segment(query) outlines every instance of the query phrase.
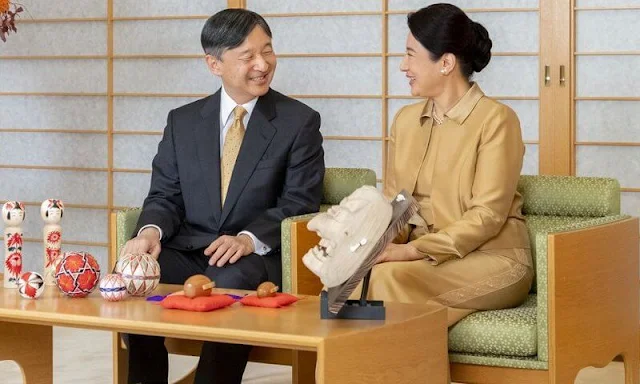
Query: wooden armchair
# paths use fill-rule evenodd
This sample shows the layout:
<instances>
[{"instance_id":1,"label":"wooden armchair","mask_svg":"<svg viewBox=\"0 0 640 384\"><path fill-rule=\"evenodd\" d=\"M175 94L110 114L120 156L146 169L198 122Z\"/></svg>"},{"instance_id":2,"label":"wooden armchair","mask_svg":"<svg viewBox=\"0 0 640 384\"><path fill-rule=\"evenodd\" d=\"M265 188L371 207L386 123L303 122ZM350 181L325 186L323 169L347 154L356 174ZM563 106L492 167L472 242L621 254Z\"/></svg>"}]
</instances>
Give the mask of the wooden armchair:
<instances>
[{"instance_id":1,"label":"wooden armchair","mask_svg":"<svg viewBox=\"0 0 640 384\"><path fill-rule=\"evenodd\" d=\"M639 343L639 234L638 219L620 215L620 190L618 182L614 179L555 176L521 176L519 191L524 195L524 208L534 256L536 278L527 301L518 308L474 313L451 328L448 334L452 381L473 384L558 384L573 383L579 370L588 366L603 367L620 355L624 360L627 384L638 384L640 360ZM291 226L291 260L292 286L284 288L298 294L317 294L322 287L318 279L302 265L301 258L319 239L305 228L309 216L289 219L285 224Z\"/></svg>"},{"instance_id":2,"label":"wooden armchair","mask_svg":"<svg viewBox=\"0 0 640 384\"><path fill-rule=\"evenodd\" d=\"M321 209L325 209L332 205L339 203L342 198L348 195L362 185L376 185L376 176L374 171L368 169L350 168L327 168L324 181L322 205ZM293 366L293 383L313 383L314 377L315 353L303 352L294 352L287 350L254 347L250 356L250 361ZM127 240L131 237L141 210L137 208L113 212L111 220L113 237L111 248L109 264L112 269L121 248ZM282 246L283 290L290 291L290 287L298 287L301 283L290 280L297 275L298 267L289 264L292 259L290 245L292 220L288 219L282 223ZM120 333L113 332L113 370L115 383L126 384L127 380L128 367L127 362L128 356L126 348L122 342ZM170 354L199 356L202 343L198 341L167 338L164 342ZM193 383L194 370L176 382L180 384Z\"/></svg>"}]
</instances>

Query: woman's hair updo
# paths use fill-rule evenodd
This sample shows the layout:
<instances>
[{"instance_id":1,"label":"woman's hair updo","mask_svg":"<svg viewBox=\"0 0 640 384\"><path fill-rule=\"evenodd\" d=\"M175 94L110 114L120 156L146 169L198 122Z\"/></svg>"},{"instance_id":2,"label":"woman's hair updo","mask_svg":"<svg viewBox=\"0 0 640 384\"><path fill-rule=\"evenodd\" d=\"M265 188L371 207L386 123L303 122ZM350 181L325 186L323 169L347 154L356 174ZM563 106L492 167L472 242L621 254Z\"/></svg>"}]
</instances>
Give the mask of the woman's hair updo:
<instances>
[{"instance_id":1,"label":"woman's hair updo","mask_svg":"<svg viewBox=\"0 0 640 384\"><path fill-rule=\"evenodd\" d=\"M450 4L433 4L408 15L408 24L410 31L417 41L430 52L433 61L438 60L443 54L448 53L455 55L460 65L461 72L468 80L474 72L479 72L490 62L492 42L486 29L480 24L471 20L460 8Z\"/></svg>"}]
</instances>

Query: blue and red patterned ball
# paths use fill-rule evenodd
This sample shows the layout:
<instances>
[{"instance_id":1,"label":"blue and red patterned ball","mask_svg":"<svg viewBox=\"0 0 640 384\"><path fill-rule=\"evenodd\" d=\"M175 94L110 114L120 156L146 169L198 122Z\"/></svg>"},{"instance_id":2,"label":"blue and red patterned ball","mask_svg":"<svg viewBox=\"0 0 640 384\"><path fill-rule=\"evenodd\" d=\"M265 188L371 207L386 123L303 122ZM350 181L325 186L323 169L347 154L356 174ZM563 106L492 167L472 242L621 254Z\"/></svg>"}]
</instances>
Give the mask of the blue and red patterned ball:
<instances>
[{"instance_id":1,"label":"blue and red patterned ball","mask_svg":"<svg viewBox=\"0 0 640 384\"><path fill-rule=\"evenodd\" d=\"M55 279L57 287L66 295L72 297L85 297L94 290L97 285L100 278L100 268L98 263L92 255L86 252L65 252L62 259L57 266L55 272Z\"/></svg>"}]
</instances>

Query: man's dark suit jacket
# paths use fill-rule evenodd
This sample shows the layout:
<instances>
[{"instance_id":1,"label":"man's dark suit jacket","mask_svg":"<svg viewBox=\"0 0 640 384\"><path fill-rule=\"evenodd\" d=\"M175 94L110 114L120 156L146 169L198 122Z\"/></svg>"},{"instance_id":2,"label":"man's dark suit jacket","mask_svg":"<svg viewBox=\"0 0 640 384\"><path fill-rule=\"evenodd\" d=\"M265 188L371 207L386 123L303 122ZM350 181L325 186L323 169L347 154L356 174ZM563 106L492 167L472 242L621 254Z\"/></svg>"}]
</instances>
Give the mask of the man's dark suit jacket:
<instances>
[{"instance_id":1,"label":"man's dark suit jacket","mask_svg":"<svg viewBox=\"0 0 640 384\"><path fill-rule=\"evenodd\" d=\"M152 176L149 194L145 200L136 230L147 224L157 224L163 231L162 246L184 251L205 248L220 235L234 235L246 229L273 250L264 257L270 279L275 282L281 281L280 252L281 221L287 217L318 211L320 205L325 166L319 114L304 104L271 90L259 99L250 117L229 186L225 203L221 207L220 166L220 89L215 94L173 110L169 113L165 130L152 165Z\"/></svg>"}]
</instances>

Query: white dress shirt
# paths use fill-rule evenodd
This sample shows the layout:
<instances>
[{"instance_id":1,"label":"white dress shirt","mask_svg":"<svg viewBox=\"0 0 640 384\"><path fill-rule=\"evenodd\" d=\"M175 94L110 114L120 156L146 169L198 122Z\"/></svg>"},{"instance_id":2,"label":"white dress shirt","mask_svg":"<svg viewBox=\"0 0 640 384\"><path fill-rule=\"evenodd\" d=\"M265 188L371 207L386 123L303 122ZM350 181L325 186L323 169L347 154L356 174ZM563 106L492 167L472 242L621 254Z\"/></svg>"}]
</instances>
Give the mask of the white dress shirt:
<instances>
[{"instance_id":1,"label":"white dress shirt","mask_svg":"<svg viewBox=\"0 0 640 384\"><path fill-rule=\"evenodd\" d=\"M224 142L226 135L234 120L233 111L238 104L227 94L227 93L223 86L221 90L220 107L220 156L222 156ZM242 231L237 234L244 234L248 236L252 239L254 245L255 253L259 255L264 255L271 251L271 248L262 242L252 233L248 231ZM246 128L248 126L248 122L257 102L258 98L257 97L242 105L242 106L247 112L243 118L243 123ZM160 234L160 239L162 239L163 234L162 230L159 226L152 224L143 226L139 231L138 236L141 231L149 227L156 228Z\"/></svg>"}]
</instances>

